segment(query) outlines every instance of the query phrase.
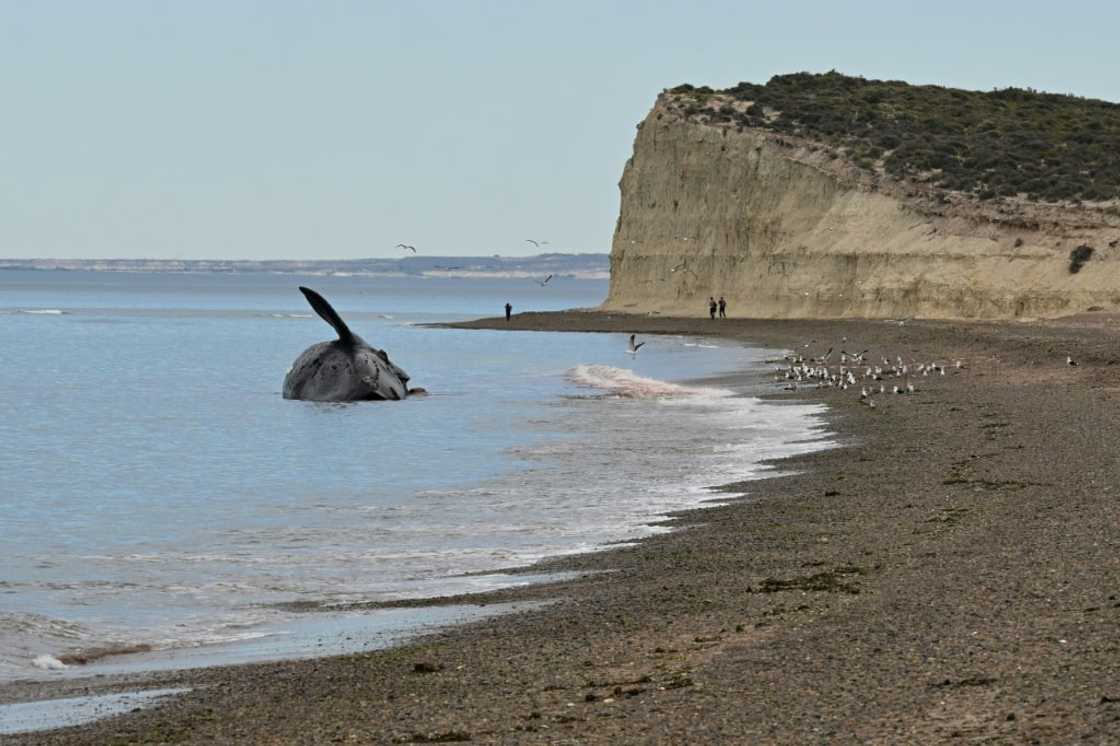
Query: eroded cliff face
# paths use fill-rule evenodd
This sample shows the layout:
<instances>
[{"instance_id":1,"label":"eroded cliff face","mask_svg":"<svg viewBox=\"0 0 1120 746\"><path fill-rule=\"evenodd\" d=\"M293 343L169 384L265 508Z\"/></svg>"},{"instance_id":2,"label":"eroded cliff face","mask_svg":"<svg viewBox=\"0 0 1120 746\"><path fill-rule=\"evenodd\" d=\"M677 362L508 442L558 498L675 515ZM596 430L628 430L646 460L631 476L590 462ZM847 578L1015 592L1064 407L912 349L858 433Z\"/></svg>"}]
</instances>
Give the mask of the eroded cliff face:
<instances>
[{"instance_id":1,"label":"eroded cliff face","mask_svg":"<svg viewBox=\"0 0 1120 746\"><path fill-rule=\"evenodd\" d=\"M621 209L612 246L610 291L603 310L681 315L706 314L708 296L725 296L733 316L773 317L988 318L1050 317L1097 308L1120 311L1120 217L1115 209L1059 207L1018 202L985 202L935 191L856 168L839 153L823 145L761 130L708 124L686 115L672 94L663 94L640 128L621 182ZM1077 273L1070 272L1070 252L1084 245L1094 249Z\"/></svg>"}]
</instances>

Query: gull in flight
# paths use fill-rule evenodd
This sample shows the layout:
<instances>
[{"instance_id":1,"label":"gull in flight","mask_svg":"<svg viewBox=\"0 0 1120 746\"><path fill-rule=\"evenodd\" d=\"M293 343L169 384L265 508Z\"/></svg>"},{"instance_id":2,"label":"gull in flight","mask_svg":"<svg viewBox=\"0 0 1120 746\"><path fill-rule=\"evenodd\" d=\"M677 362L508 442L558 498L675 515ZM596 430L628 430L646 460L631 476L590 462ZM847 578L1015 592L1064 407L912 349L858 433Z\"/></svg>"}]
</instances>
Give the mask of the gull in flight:
<instances>
[{"instance_id":1,"label":"gull in flight","mask_svg":"<svg viewBox=\"0 0 1120 746\"><path fill-rule=\"evenodd\" d=\"M526 241L532 244L538 248L544 245L548 245L549 242L546 240L542 240L540 241L532 239L526 239Z\"/></svg>"},{"instance_id":2,"label":"gull in flight","mask_svg":"<svg viewBox=\"0 0 1120 746\"><path fill-rule=\"evenodd\" d=\"M636 334L630 334L627 351L630 355L635 355L638 351L646 342L635 342Z\"/></svg>"},{"instance_id":3,"label":"gull in flight","mask_svg":"<svg viewBox=\"0 0 1120 746\"><path fill-rule=\"evenodd\" d=\"M534 280L540 287L545 287L553 277L553 274L549 274L544 280Z\"/></svg>"},{"instance_id":4,"label":"gull in flight","mask_svg":"<svg viewBox=\"0 0 1120 746\"><path fill-rule=\"evenodd\" d=\"M396 244L396 248L399 248L410 251L415 254L417 250L416 250L415 246L401 243Z\"/></svg>"}]
</instances>

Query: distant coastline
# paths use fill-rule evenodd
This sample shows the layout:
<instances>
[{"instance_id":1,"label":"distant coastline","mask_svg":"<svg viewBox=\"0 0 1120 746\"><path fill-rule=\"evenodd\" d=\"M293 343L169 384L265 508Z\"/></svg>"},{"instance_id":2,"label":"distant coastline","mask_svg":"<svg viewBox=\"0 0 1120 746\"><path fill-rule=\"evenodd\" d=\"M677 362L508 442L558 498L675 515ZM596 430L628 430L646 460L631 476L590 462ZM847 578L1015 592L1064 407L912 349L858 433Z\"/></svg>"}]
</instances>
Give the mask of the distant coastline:
<instances>
[{"instance_id":1,"label":"distant coastline","mask_svg":"<svg viewBox=\"0 0 1120 746\"><path fill-rule=\"evenodd\" d=\"M578 279L609 279L609 255L605 253L589 253L577 254L547 253L523 257L505 257L497 255L485 257L412 256L399 258L370 258L327 260L219 260L195 259L0 259L0 270L49 271L150 272L213 273L262 273L349 276L349 275L472 277L533 277L550 274Z\"/></svg>"}]
</instances>

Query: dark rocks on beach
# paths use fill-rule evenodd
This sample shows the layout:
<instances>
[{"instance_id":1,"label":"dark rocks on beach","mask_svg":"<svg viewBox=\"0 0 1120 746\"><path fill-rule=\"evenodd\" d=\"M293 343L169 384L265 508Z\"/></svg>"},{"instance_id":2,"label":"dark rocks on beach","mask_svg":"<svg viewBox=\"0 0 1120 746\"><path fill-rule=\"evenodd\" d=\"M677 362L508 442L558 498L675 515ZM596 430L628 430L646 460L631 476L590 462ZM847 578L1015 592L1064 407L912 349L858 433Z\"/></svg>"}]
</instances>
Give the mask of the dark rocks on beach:
<instances>
[{"instance_id":1,"label":"dark rocks on beach","mask_svg":"<svg viewBox=\"0 0 1120 746\"><path fill-rule=\"evenodd\" d=\"M406 738L397 740L398 743L440 743L469 742L473 740L471 734L465 731L449 731L440 733L414 733Z\"/></svg>"},{"instance_id":2,"label":"dark rocks on beach","mask_svg":"<svg viewBox=\"0 0 1120 746\"><path fill-rule=\"evenodd\" d=\"M668 690L695 686L695 681L688 675L679 675L674 677L662 685L661 688Z\"/></svg>"},{"instance_id":3,"label":"dark rocks on beach","mask_svg":"<svg viewBox=\"0 0 1120 746\"><path fill-rule=\"evenodd\" d=\"M940 682L935 683L930 686L933 688L956 688L986 686L992 684L997 680L993 677L977 675L957 680L947 678Z\"/></svg>"},{"instance_id":4,"label":"dark rocks on beach","mask_svg":"<svg viewBox=\"0 0 1120 746\"><path fill-rule=\"evenodd\" d=\"M444 666L441 664L429 662L416 662L413 666L413 673L435 673L443 670Z\"/></svg>"},{"instance_id":5,"label":"dark rocks on beach","mask_svg":"<svg viewBox=\"0 0 1120 746\"><path fill-rule=\"evenodd\" d=\"M857 584L841 581L842 576L852 574L863 574L861 568L840 568L836 570L785 579L766 578L762 581L756 593L774 593L791 590L796 590L818 592L840 592L854 595L860 593L860 589Z\"/></svg>"}]
</instances>

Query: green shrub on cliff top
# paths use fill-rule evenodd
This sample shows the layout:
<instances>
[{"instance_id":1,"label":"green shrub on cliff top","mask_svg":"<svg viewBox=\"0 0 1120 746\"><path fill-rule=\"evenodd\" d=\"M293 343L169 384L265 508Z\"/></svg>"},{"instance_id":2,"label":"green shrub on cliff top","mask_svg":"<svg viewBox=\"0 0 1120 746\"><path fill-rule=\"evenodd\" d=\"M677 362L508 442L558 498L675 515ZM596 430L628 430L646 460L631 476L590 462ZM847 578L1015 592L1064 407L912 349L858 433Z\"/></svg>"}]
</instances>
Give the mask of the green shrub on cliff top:
<instances>
[{"instance_id":1,"label":"green shrub on cliff top","mask_svg":"<svg viewBox=\"0 0 1120 746\"><path fill-rule=\"evenodd\" d=\"M884 168L894 175L927 180L943 188L970 192L987 197L1025 193L1037 200L1107 200L1120 198L1120 104L1016 88L979 92L859 78L832 72L821 74L800 73L773 77L765 86L745 82L716 93L705 87L680 86L671 92L692 96L718 93L755 104L743 113L731 107L701 110L708 119L819 139L848 149L866 169L873 159L881 158Z\"/></svg>"}]
</instances>

